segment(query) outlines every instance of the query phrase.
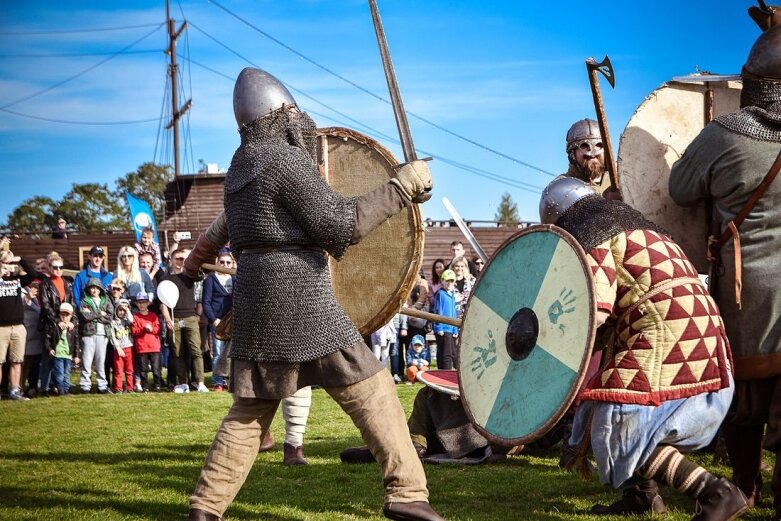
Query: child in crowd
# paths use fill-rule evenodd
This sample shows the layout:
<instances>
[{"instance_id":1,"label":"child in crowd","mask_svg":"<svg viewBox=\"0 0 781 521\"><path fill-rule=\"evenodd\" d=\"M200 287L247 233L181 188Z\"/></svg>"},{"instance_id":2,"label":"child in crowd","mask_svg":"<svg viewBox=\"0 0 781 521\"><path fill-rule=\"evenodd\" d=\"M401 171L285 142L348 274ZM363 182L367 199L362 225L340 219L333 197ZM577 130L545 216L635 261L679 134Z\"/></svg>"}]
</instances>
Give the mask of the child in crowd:
<instances>
[{"instance_id":1,"label":"child in crowd","mask_svg":"<svg viewBox=\"0 0 781 521\"><path fill-rule=\"evenodd\" d=\"M142 229L140 242L135 243L134 247L138 255L139 260L142 254L149 254L152 256L153 264L149 274L153 280L161 265L162 257L159 245L154 240L154 230L150 225Z\"/></svg>"},{"instance_id":2,"label":"child in crowd","mask_svg":"<svg viewBox=\"0 0 781 521\"><path fill-rule=\"evenodd\" d=\"M149 310L149 297L147 293L141 292L136 297L136 304L138 311L134 316L132 330L136 352L139 358L140 367L141 385L142 390L146 391L148 387L148 368L151 364L154 385L153 391L157 392L161 390L162 383L160 361L160 321L158 315Z\"/></svg>"},{"instance_id":3,"label":"child in crowd","mask_svg":"<svg viewBox=\"0 0 781 521\"><path fill-rule=\"evenodd\" d=\"M419 372L423 372L429 369L430 363L430 354L429 350L426 346L425 340L422 335L415 335L411 341L411 349L407 350L406 360L407 370L406 368L407 384L411 385L416 380L416 376Z\"/></svg>"},{"instance_id":4,"label":"child in crowd","mask_svg":"<svg viewBox=\"0 0 781 521\"><path fill-rule=\"evenodd\" d=\"M117 299L115 312L109 328L109 336L111 343L114 347L113 369L114 377L114 393L133 392L133 381L134 369L132 348L134 344L131 327L133 323L133 316L130 310L130 303L125 299ZM122 380L123 372L125 376L124 389Z\"/></svg>"},{"instance_id":5,"label":"child in crowd","mask_svg":"<svg viewBox=\"0 0 781 521\"><path fill-rule=\"evenodd\" d=\"M458 328L453 325L435 322L433 325L433 331L435 335L437 346L436 360L438 369L454 369L456 366L455 359L456 355L454 343L454 335L458 333ZM441 273L442 287L435 293L432 312L439 315L452 318L456 318L457 314L455 293L454 288L456 276L454 271L447 269Z\"/></svg>"},{"instance_id":6,"label":"child in crowd","mask_svg":"<svg viewBox=\"0 0 781 521\"><path fill-rule=\"evenodd\" d=\"M72 363L79 364L78 329L71 324L74 310L70 303L64 302L59 305L59 321L57 325L57 333L52 335L48 339L48 352L53 361L54 387L55 391L61 396L69 394L70 384L70 375Z\"/></svg>"},{"instance_id":7,"label":"child in crowd","mask_svg":"<svg viewBox=\"0 0 781 521\"><path fill-rule=\"evenodd\" d=\"M93 362L97 376L98 392L103 395L109 393L108 384L105 372L105 363L108 340L108 326L110 325L114 310L112 303L106 295L100 280L92 277L87 284L86 294L82 299L80 304L82 345L82 363L80 386L83 393L89 393L91 389L91 381Z\"/></svg>"}]
</instances>

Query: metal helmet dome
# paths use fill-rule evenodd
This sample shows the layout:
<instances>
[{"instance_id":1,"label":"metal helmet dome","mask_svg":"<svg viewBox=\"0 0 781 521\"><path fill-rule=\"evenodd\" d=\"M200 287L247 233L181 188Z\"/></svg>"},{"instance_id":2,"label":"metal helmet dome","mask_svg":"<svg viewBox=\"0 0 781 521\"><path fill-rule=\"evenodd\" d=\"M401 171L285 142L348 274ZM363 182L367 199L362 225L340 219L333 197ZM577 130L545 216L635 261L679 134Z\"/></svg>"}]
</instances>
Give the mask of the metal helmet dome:
<instances>
[{"instance_id":1,"label":"metal helmet dome","mask_svg":"<svg viewBox=\"0 0 781 521\"><path fill-rule=\"evenodd\" d=\"M585 197L598 194L595 188L581 180L573 177L560 177L552 181L543 191L541 196L539 208L540 220L542 224L555 224L564 213L579 200Z\"/></svg>"},{"instance_id":2,"label":"metal helmet dome","mask_svg":"<svg viewBox=\"0 0 781 521\"><path fill-rule=\"evenodd\" d=\"M242 70L237 79L234 87L233 98L234 113L239 129L259 118L286 105L296 105L296 102L286 87L276 77L263 70L249 67Z\"/></svg>"}]
</instances>

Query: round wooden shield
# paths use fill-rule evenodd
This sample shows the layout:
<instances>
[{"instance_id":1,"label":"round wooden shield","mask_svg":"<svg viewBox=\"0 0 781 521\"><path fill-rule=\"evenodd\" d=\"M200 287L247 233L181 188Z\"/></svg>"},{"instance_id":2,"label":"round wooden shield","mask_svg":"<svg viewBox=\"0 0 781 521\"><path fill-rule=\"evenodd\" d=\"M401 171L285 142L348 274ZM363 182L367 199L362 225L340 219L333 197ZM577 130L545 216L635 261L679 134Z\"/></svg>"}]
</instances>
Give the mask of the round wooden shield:
<instances>
[{"instance_id":1,"label":"round wooden shield","mask_svg":"<svg viewBox=\"0 0 781 521\"><path fill-rule=\"evenodd\" d=\"M458 375L457 370L427 370L429 371L419 372L416 375L416 379L427 386L440 392L453 396L460 396L459 390Z\"/></svg>"},{"instance_id":2,"label":"round wooden shield","mask_svg":"<svg viewBox=\"0 0 781 521\"><path fill-rule=\"evenodd\" d=\"M408 297L417 279L422 261L424 233L423 221L419 205L411 205L374 230L359 243L350 247L341 261L330 260L331 274L336 298L362 335L369 335L390 321ZM318 152L323 174L330 186L344 196L360 196L388 182L395 174L393 167L399 163L387 149L371 138L351 129L336 127L318 129Z\"/></svg>"},{"instance_id":3,"label":"round wooden shield","mask_svg":"<svg viewBox=\"0 0 781 521\"><path fill-rule=\"evenodd\" d=\"M741 84L735 81L713 81L706 83L683 83L673 81L662 85L647 97L635 112L621 136L619 147L618 166L621 182L621 190L625 201L640 211L649 219L669 231L701 274L708 271L706 248L709 224L704 206L681 208L669 197L668 182L672 164L680 158L691 141L696 137L710 117L738 110Z\"/></svg>"},{"instance_id":4,"label":"round wooden shield","mask_svg":"<svg viewBox=\"0 0 781 521\"><path fill-rule=\"evenodd\" d=\"M583 250L571 235L556 226L539 225L530 227L507 240L489 260L471 294L459 338L460 346L458 365L460 392L467 414L478 431L493 442L510 446L527 443L543 435L556 424L575 398L588 368L595 331L595 303L593 278Z\"/></svg>"}]
</instances>

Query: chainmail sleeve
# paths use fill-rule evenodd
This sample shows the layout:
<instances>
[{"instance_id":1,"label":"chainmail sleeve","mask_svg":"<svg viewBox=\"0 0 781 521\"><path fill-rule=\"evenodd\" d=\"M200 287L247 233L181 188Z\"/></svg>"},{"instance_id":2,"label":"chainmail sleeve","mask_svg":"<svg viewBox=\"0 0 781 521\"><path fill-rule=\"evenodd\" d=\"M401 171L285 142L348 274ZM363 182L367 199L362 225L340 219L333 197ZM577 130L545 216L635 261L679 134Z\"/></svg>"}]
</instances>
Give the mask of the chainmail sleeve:
<instances>
[{"instance_id":1,"label":"chainmail sleeve","mask_svg":"<svg viewBox=\"0 0 781 521\"><path fill-rule=\"evenodd\" d=\"M291 154L290 161L283 165L279 174L279 195L281 204L316 245L321 247L338 260L343 256L350 244L356 222L356 198L344 197L331 188L319 174L312 162L298 149L294 149L298 154Z\"/></svg>"}]
</instances>

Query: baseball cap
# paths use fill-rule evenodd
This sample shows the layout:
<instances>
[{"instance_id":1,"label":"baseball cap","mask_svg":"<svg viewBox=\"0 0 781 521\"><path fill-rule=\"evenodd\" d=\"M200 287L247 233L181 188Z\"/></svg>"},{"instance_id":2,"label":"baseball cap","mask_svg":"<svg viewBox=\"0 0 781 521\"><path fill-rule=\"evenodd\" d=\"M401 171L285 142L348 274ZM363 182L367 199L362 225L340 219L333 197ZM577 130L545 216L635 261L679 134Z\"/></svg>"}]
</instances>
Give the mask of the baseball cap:
<instances>
[{"instance_id":1,"label":"baseball cap","mask_svg":"<svg viewBox=\"0 0 781 521\"><path fill-rule=\"evenodd\" d=\"M416 335L412 337L411 343L412 345L416 345L418 344L426 346L425 345L425 341L422 335Z\"/></svg>"},{"instance_id":2,"label":"baseball cap","mask_svg":"<svg viewBox=\"0 0 781 521\"><path fill-rule=\"evenodd\" d=\"M454 271L449 269L447 269L442 272L441 276L441 280L443 281L447 280L454 281L456 280L456 276Z\"/></svg>"},{"instance_id":3,"label":"baseball cap","mask_svg":"<svg viewBox=\"0 0 781 521\"><path fill-rule=\"evenodd\" d=\"M149 296L146 292L142 291L136 295L135 299L137 302L140 301L148 301L150 300Z\"/></svg>"},{"instance_id":4,"label":"baseball cap","mask_svg":"<svg viewBox=\"0 0 781 521\"><path fill-rule=\"evenodd\" d=\"M102 255L104 254L104 250L99 246L93 246L89 251L89 255Z\"/></svg>"},{"instance_id":5,"label":"baseball cap","mask_svg":"<svg viewBox=\"0 0 781 521\"><path fill-rule=\"evenodd\" d=\"M73 306L69 303L68 302L64 302L60 304L59 311L62 312L67 312L71 314L73 314L74 310Z\"/></svg>"}]
</instances>

